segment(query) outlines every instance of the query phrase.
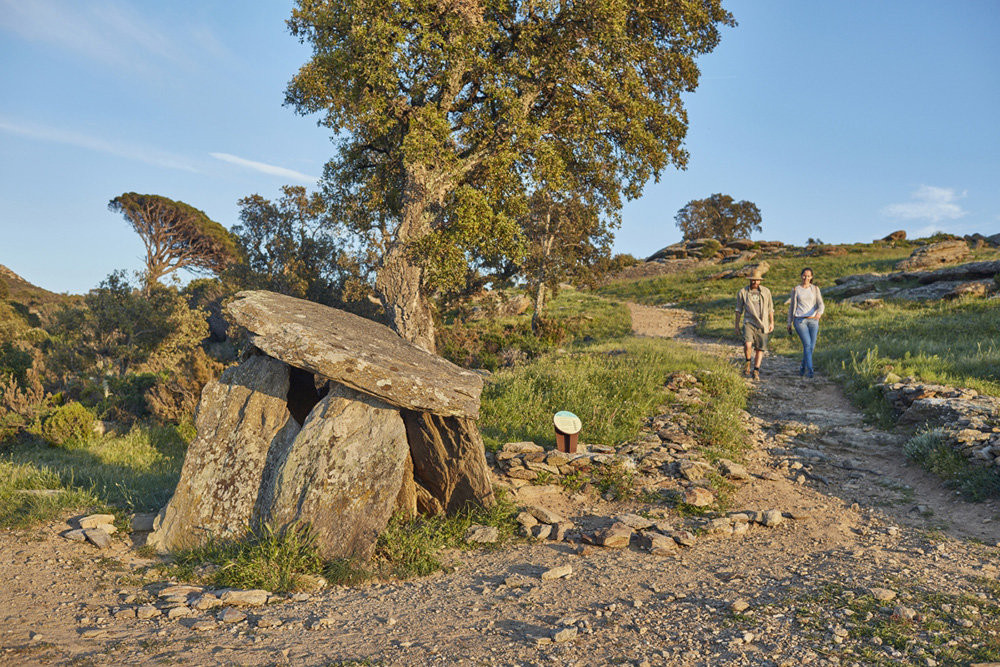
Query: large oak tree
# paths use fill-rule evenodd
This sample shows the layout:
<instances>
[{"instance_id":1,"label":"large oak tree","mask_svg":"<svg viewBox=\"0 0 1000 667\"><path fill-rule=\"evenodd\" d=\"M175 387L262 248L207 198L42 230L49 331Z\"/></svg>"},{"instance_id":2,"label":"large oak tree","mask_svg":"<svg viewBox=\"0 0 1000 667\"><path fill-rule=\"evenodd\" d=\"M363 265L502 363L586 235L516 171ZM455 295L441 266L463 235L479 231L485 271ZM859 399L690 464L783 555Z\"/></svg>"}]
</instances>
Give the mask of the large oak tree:
<instances>
[{"instance_id":1,"label":"large oak tree","mask_svg":"<svg viewBox=\"0 0 1000 667\"><path fill-rule=\"evenodd\" d=\"M694 59L717 46L720 26L734 22L719 0L404 0L390 3L359 0L298 0L289 23L292 33L311 46L314 53L289 84L286 101L302 114L323 113L321 123L336 133L337 155L325 166L324 187L337 219L362 238L379 258L375 285L391 324L404 338L433 351L435 332L426 290L464 280L469 265L523 255L524 236L518 222L529 212L529 198L562 173L573 175L566 183L598 212L615 211L667 166L685 167L688 157L682 146L688 122L681 95L696 89L699 73Z\"/></svg>"},{"instance_id":2,"label":"large oak tree","mask_svg":"<svg viewBox=\"0 0 1000 667\"><path fill-rule=\"evenodd\" d=\"M762 230L760 209L752 202L744 200L736 202L731 196L717 193L707 198L689 201L675 216L675 220L682 233L684 239L690 240L702 238L711 238L725 241L735 238L749 238L752 232Z\"/></svg>"}]
</instances>

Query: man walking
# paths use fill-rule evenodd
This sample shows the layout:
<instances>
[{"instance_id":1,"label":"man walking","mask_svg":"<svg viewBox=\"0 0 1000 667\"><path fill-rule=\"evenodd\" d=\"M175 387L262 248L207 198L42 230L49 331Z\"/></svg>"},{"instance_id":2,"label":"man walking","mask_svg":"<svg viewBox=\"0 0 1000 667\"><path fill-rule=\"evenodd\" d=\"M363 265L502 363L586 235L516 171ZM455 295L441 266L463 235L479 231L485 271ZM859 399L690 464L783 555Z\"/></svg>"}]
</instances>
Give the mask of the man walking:
<instances>
[{"instance_id":1,"label":"man walking","mask_svg":"<svg viewBox=\"0 0 1000 667\"><path fill-rule=\"evenodd\" d=\"M774 330L774 315L772 298L769 289L762 286L763 274L759 268L755 268L749 279L749 285L741 289L737 295L735 317L735 329L738 336L742 335L744 342L744 353L746 362L744 372L755 380L759 380L761 363L767 346L769 334ZM741 316L744 321L741 329Z\"/></svg>"}]
</instances>

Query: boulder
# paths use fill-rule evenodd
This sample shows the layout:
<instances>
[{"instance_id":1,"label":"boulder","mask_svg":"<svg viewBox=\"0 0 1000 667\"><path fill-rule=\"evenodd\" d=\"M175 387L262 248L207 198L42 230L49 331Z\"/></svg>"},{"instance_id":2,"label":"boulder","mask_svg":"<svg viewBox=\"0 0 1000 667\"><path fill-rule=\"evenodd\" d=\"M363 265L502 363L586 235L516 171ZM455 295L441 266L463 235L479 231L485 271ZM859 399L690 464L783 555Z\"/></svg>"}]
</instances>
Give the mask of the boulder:
<instances>
[{"instance_id":1,"label":"boulder","mask_svg":"<svg viewBox=\"0 0 1000 667\"><path fill-rule=\"evenodd\" d=\"M227 368L218 381L207 383L195 416L197 436L188 448L177 487L171 499L155 520L147 544L162 552L201 544L208 538L235 538L244 534L252 521L269 451L286 447L300 431L288 408L289 369L286 364L265 355L254 355L236 367Z\"/></svg>"},{"instance_id":2,"label":"boulder","mask_svg":"<svg viewBox=\"0 0 1000 667\"><path fill-rule=\"evenodd\" d=\"M726 242L726 246L740 251L744 251L749 250L755 246L755 242L749 239L732 239Z\"/></svg>"},{"instance_id":3,"label":"boulder","mask_svg":"<svg viewBox=\"0 0 1000 667\"><path fill-rule=\"evenodd\" d=\"M479 374L465 370L404 340L388 327L334 308L267 291L243 291L227 307L227 312L234 321L248 330L253 343L264 352L294 367L308 371L405 409L451 417L477 418L483 381Z\"/></svg>"},{"instance_id":4,"label":"boulder","mask_svg":"<svg viewBox=\"0 0 1000 667\"><path fill-rule=\"evenodd\" d=\"M982 280L980 281L972 281L961 283L953 288L953 289L943 297L947 299L957 298L965 296L978 297L986 296L997 284L991 280Z\"/></svg>"},{"instance_id":5,"label":"boulder","mask_svg":"<svg viewBox=\"0 0 1000 667\"><path fill-rule=\"evenodd\" d=\"M491 480L485 457L485 447L475 422L470 419L406 411L402 412L412 459L417 509L426 514L450 513L464 509L470 505L491 506L494 501Z\"/></svg>"},{"instance_id":6,"label":"boulder","mask_svg":"<svg viewBox=\"0 0 1000 667\"><path fill-rule=\"evenodd\" d=\"M917 248L909 257L897 263L896 268L905 271L935 267L960 261L966 257L970 251L967 243L963 240L946 240Z\"/></svg>"},{"instance_id":7,"label":"boulder","mask_svg":"<svg viewBox=\"0 0 1000 667\"><path fill-rule=\"evenodd\" d=\"M383 402L340 385L335 385L312 411L288 449L275 456L274 470L269 469L259 501L260 514L271 527L282 530L296 524L309 525L324 558L370 558L378 536L388 522L401 489L408 453L405 425L398 411Z\"/></svg>"}]
</instances>

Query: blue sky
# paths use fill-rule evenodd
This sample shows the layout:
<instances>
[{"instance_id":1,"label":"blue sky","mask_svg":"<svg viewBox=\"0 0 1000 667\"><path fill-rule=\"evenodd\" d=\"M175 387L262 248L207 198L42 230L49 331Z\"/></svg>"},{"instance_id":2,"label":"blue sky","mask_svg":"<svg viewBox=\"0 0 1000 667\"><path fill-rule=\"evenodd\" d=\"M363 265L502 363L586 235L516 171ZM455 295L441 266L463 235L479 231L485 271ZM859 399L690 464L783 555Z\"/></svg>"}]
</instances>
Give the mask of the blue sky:
<instances>
[{"instance_id":1,"label":"blue sky","mask_svg":"<svg viewBox=\"0 0 1000 667\"><path fill-rule=\"evenodd\" d=\"M799 243L812 236L830 242L869 240L900 228L915 236L937 229L958 233L1000 231L1000 1L848 1L740 0L726 3L741 25L725 31L719 49L700 60L703 77L699 89L688 97L690 162L686 171L667 170L625 209L616 249L643 256L680 238L672 216L689 200L720 192L758 203L763 215L763 238ZM144 248L122 218L107 211L107 201L125 191L157 193L193 204L227 227L237 223L237 199L252 193L274 198L283 183L312 185L333 150L327 131L282 105L285 84L309 54L284 28L291 2L16 0L0 0L0 211L0 262L34 283L55 291L84 293L114 269L139 270Z\"/></svg>"}]
</instances>

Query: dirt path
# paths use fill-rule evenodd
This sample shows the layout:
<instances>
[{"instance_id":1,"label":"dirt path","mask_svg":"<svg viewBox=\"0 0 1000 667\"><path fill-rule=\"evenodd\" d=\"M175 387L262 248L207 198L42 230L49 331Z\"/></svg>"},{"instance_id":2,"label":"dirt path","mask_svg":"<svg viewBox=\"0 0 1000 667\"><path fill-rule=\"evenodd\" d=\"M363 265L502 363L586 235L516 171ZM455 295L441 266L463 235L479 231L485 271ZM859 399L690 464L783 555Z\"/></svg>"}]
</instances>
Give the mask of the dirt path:
<instances>
[{"instance_id":1,"label":"dirt path","mask_svg":"<svg viewBox=\"0 0 1000 667\"><path fill-rule=\"evenodd\" d=\"M812 379L799 377L799 360L770 355L763 364L763 375L748 407L750 413L770 423L792 422L803 425L789 443L792 452L814 475L810 481L819 482L819 488L848 502L878 508L893 519L917 528L940 530L959 538L971 538L991 544L1000 542L1000 508L996 501L977 503L963 502L937 478L928 474L905 458L902 448L906 435L882 430L866 425L861 411L847 399L839 387L820 373ZM695 338L693 317L689 311L629 304L635 334L687 339L702 349L730 358L737 365L742 353L736 345L722 345Z\"/></svg>"},{"instance_id":2,"label":"dirt path","mask_svg":"<svg viewBox=\"0 0 1000 667\"><path fill-rule=\"evenodd\" d=\"M949 655L972 655L996 645L998 577L994 506L961 504L901 458L898 437L868 427L835 385L818 376L809 384L797 378L794 359L769 358L745 420L755 445L745 461L752 478L733 491L733 511L782 510L787 518L775 527L752 526L740 535L700 530L692 545L660 558L635 547L618 550L554 542L522 543L503 549L456 552L447 571L418 580L333 588L298 600L280 595L265 607L246 610L247 618L230 624L219 619L218 609L185 618L139 620L125 611L154 598L163 584L141 584L131 572L149 563L119 544L106 553L56 537L63 524L0 534L0 556L7 585L0 589L0 664L114 664L327 665L332 664L447 665L784 665L954 664ZM527 486L521 500L550 505L582 526L599 525L621 511L646 511L675 523L687 520L656 506L612 503L562 493L559 487ZM691 336L691 316L685 312L632 306L637 334ZM541 572L565 564L573 569L568 577L543 582ZM732 347L691 341L707 350L732 356ZM884 602L873 602L872 589L886 589ZM987 544L959 538L975 536Z\"/></svg>"}]
</instances>

